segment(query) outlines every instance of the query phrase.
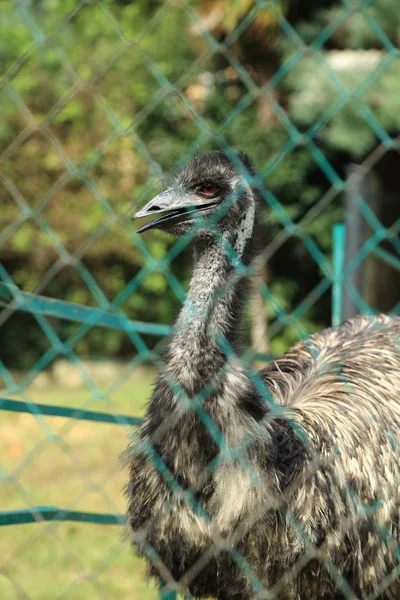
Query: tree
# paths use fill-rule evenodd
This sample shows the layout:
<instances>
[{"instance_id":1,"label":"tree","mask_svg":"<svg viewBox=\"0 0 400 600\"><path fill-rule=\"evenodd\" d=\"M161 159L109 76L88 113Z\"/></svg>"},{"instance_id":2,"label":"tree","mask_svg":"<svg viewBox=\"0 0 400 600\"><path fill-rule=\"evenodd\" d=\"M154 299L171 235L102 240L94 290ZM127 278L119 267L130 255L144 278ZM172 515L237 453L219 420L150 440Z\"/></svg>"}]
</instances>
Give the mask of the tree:
<instances>
[{"instance_id":1,"label":"tree","mask_svg":"<svg viewBox=\"0 0 400 600\"><path fill-rule=\"evenodd\" d=\"M20 288L86 304L98 305L101 290L112 301L146 263L146 248L155 259L163 256L173 242L159 234L149 234L140 246L126 217L159 187L161 175L186 161L189 154L221 146L224 142L248 151L255 160L271 199L276 198L292 222L298 223L333 184L315 159L317 149L342 177L348 161L363 157L374 145L384 129L394 136L398 130L399 111L394 107L399 79L395 60L382 70L377 65L386 52L384 38L370 27L369 14L393 44L398 44L398 13L395 0L377 0L374 5L343 20L316 55L307 51L283 78L271 79L302 45L281 26L283 17L308 46L344 7L338 1L305 1L258 4L250 0L197 2L189 9L177 2L168 5L161 1L111 2L76 4L75 0L34 0L24 4L31 17L30 30L11 2L2 7L3 34L0 40L0 58L10 82L1 96L0 151L4 151L1 171L3 206L0 215L0 229L5 230L0 260ZM290 313L321 279L320 267L306 250L301 237L289 237L269 259L270 289L279 304L266 308L275 335L271 349L278 353L299 336L299 328L289 323L282 329L277 325L278 306ZM172 292L164 272L151 271L122 307L133 319L170 323L178 310L179 298ZM6 361L27 366L48 343L32 320L17 312L0 330L8 340ZM301 229L325 255L330 252L332 224L342 217L342 203L334 202ZM76 349L81 353L132 354L131 342L121 333L91 331ZM307 145L301 136L330 109L340 91L334 80L353 91L370 72L375 79L360 97L367 109L350 98ZM327 294L301 318L300 325L309 331L329 322L330 306ZM32 329L30 355L20 352L17 339L9 333L18 323ZM188 278L190 255L184 252L169 266L178 280ZM268 243L284 228L277 211L270 213ZM347 55L358 62L356 74L340 68ZM69 335L72 325L56 323L62 337ZM31 47L39 33L49 37L46 43ZM41 214L29 216L29 210L41 205ZM71 263L63 249L82 263ZM292 142L290 153L281 152ZM366 56L366 68L359 68Z\"/></svg>"}]
</instances>

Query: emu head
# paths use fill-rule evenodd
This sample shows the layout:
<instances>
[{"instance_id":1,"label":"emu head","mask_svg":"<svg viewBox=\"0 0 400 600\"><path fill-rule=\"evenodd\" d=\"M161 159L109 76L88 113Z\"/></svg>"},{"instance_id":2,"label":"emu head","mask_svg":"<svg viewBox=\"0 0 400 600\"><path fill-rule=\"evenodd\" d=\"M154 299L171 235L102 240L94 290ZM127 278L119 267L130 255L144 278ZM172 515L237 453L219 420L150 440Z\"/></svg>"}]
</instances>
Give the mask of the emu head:
<instances>
[{"instance_id":1,"label":"emu head","mask_svg":"<svg viewBox=\"0 0 400 600\"><path fill-rule=\"evenodd\" d=\"M183 169L175 179L172 186L154 198L132 217L136 219L156 215L161 215L141 227L137 233L141 233L150 229L159 229L177 236L182 235L193 227L196 237L206 236L217 229L222 233L234 232L238 241L241 236L243 245L252 234L255 214L255 194L247 181L255 174L251 159L243 152L227 154L219 150L194 157Z\"/></svg>"}]
</instances>

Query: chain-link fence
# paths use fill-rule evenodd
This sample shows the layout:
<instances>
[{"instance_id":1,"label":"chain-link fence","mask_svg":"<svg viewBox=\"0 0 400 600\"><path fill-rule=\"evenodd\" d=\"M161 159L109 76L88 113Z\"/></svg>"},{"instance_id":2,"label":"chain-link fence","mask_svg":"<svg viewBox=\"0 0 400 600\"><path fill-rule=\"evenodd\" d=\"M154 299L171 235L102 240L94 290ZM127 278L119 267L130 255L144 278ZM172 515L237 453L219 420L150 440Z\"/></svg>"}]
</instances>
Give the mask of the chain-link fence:
<instances>
[{"instance_id":1,"label":"chain-link fence","mask_svg":"<svg viewBox=\"0 0 400 600\"><path fill-rule=\"evenodd\" d=\"M176 242L155 233L140 238L129 219L154 193L162 175L179 171L188 160L204 150L220 149L236 162L235 149L242 148L254 158L258 175L247 180L256 186L268 211L260 261L245 268L233 247L224 249L241 278L250 269L256 283L249 305L244 336L250 349L239 357L267 404L272 400L253 367L282 353L295 341L360 312L400 314L399 165L399 14L395 0L287 3L276 0L191 2L15 0L2 4L0 164L1 195L0 230L0 357L2 436L0 539L0 596L6 599L156 598L187 592L187 582L176 581L151 547L146 552L164 586L160 590L145 581L143 561L131 555L127 541L121 541L116 526L124 522L125 503L121 491L127 476L120 470L118 456L127 445L127 432L139 425L167 336L184 297L190 270L187 249L200 224ZM193 400L173 382L169 383L182 402L191 401L222 456L233 451L203 405L212 391L206 382ZM255 597L280 597L279 581L267 591L234 544L228 551L253 587ZM173 491L195 507L197 497L184 490L152 447L154 463ZM364 598L381 597L398 575L398 563ZM358 598L344 576L325 565L344 598ZM229 363L233 348L222 335L218 342ZM304 564L295 564L299 574L316 551L310 547ZM390 549L394 540L381 531Z\"/></svg>"}]
</instances>

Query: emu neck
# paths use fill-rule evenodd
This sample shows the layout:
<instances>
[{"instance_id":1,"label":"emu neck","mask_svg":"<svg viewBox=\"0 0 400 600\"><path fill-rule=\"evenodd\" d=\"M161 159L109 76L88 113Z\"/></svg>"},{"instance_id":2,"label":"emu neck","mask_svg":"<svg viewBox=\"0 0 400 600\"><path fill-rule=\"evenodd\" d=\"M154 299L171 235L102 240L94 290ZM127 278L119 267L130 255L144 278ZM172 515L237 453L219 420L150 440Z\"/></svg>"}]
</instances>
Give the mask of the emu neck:
<instances>
[{"instance_id":1,"label":"emu neck","mask_svg":"<svg viewBox=\"0 0 400 600\"><path fill-rule=\"evenodd\" d=\"M175 330L179 338L182 330L187 340L192 336L200 336L203 344L203 348L215 349L218 345L216 337L223 334L228 340L235 351L239 342L240 319L244 297L243 281L239 280L235 268L230 261L225 252L215 240L205 242L197 242L194 254L194 267L187 298L178 319ZM190 340L192 347L195 339Z\"/></svg>"},{"instance_id":2,"label":"emu neck","mask_svg":"<svg viewBox=\"0 0 400 600\"><path fill-rule=\"evenodd\" d=\"M226 340L236 354L240 349L240 340L241 320L245 295L244 279L238 277L237 270L219 243L213 239L206 239L196 241L194 255L194 267L188 295L175 325L173 338L167 357L167 368L172 376L190 393L196 393L204 387L207 382L211 382L227 362L229 353L221 349L221 342ZM231 245L236 251L245 247L240 248L230 240Z\"/></svg>"}]
</instances>

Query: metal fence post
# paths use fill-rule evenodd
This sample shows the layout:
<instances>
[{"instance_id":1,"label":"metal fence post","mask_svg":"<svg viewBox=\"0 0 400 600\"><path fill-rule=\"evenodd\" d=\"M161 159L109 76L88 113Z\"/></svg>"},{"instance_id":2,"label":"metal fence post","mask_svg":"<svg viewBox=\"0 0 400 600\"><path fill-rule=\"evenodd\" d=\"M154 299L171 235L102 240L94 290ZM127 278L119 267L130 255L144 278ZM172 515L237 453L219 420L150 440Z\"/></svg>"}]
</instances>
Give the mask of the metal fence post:
<instances>
[{"instance_id":1,"label":"metal fence post","mask_svg":"<svg viewBox=\"0 0 400 600\"><path fill-rule=\"evenodd\" d=\"M365 190L363 184L366 173L364 168L356 164L349 164L347 170L347 177L351 180L351 184L347 190L345 200L345 220L347 232L346 239L346 263L348 263L361 247L364 235L363 226L363 220L360 208L360 203L359 199ZM348 293L345 292L343 302L343 315L345 319L351 318L359 312L358 308ZM357 291L361 292L363 271L362 265L360 265L349 274L348 278Z\"/></svg>"},{"instance_id":2,"label":"metal fence post","mask_svg":"<svg viewBox=\"0 0 400 600\"><path fill-rule=\"evenodd\" d=\"M346 235L346 226L343 224L336 224L333 229L333 273L332 296L332 326L337 326L343 321L344 279L345 255Z\"/></svg>"},{"instance_id":3,"label":"metal fence post","mask_svg":"<svg viewBox=\"0 0 400 600\"><path fill-rule=\"evenodd\" d=\"M347 166L347 178L350 182L346 192L345 203L346 246L345 259L345 264L348 264L351 260L359 251L365 241L366 231L366 223L363 216L362 205L362 199L374 208L379 196L379 182L377 176L372 171L367 171L364 166L352 163ZM349 281L357 291L360 296L364 296L365 276L366 278L365 268L367 264L363 261L347 275ZM353 317L360 312L360 308L346 291L346 286L344 287L343 308L343 318L346 319Z\"/></svg>"},{"instance_id":4,"label":"metal fence post","mask_svg":"<svg viewBox=\"0 0 400 600\"><path fill-rule=\"evenodd\" d=\"M172 591L166 586L162 585L159 590L159 600L178 600L178 597L176 592Z\"/></svg>"}]
</instances>

